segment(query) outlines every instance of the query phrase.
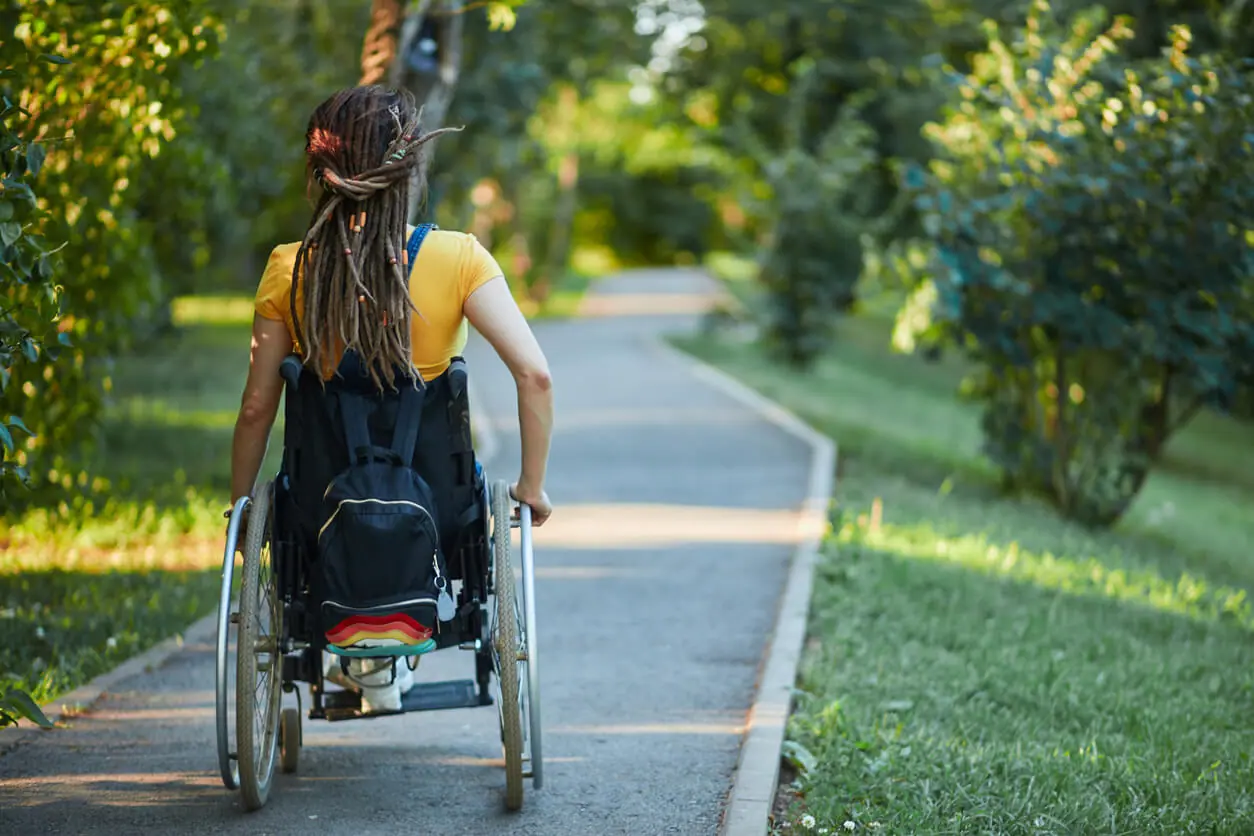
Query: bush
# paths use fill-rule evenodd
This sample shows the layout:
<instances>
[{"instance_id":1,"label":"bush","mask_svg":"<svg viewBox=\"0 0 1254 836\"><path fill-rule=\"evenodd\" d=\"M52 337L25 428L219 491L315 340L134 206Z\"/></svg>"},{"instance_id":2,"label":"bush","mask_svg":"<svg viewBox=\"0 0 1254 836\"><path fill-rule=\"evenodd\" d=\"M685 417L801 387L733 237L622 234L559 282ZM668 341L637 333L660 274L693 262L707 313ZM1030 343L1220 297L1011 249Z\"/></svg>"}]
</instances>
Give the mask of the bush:
<instances>
[{"instance_id":1,"label":"bush","mask_svg":"<svg viewBox=\"0 0 1254 836\"><path fill-rule=\"evenodd\" d=\"M966 349L985 369L975 393L983 400L986 450L1011 486L1043 491L1068 515L1091 524L1110 525L1128 509L1170 436L1201 407L1237 387L1254 348L1254 306L1250 245L1254 231L1253 101L1242 63L1189 55L1189 30L1177 27L1163 58L1136 66L1114 60L1116 42L1132 35L1123 19L1103 31L1101 10L1085 13L1064 29L1044 2L1037 2L1018 41L1006 45L989 26L989 47L969 77L956 79L958 95L943 121L928 128L940 154L927 177L916 169L911 180L936 249L934 314L939 333Z\"/></svg>"},{"instance_id":2,"label":"bush","mask_svg":"<svg viewBox=\"0 0 1254 836\"><path fill-rule=\"evenodd\" d=\"M0 112L0 174L4 188L0 192L0 400L17 401L4 395L11 390L20 390L28 369L37 368L42 360L54 359L61 348L69 343L68 335L58 332L63 289L53 281L52 255L45 240L36 232L47 215L40 207L34 187L46 156L45 146L25 139L18 126L30 113L15 102L21 98L12 92L21 89L27 76L26 62L19 66L6 66L0 73L6 89L5 103ZM12 414L4 418L0 412L0 508L14 478L28 484L29 475L18 459L18 447L32 434L21 416ZM48 56L36 60L54 61Z\"/></svg>"},{"instance_id":3,"label":"bush","mask_svg":"<svg viewBox=\"0 0 1254 836\"><path fill-rule=\"evenodd\" d=\"M767 340L777 353L795 367L808 367L830 343L837 317L852 308L863 263L862 235L866 225L860 203L876 163L872 131L857 114L864 97L851 99L815 143L807 136L805 111L813 69L802 70L793 93L793 106L784 151L775 154L759 146L756 153L771 191L766 214L775 221L759 278L768 295Z\"/></svg>"},{"instance_id":4,"label":"bush","mask_svg":"<svg viewBox=\"0 0 1254 836\"><path fill-rule=\"evenodd\" d=\"M0 278L0 293L15 302L20 317L41 327L26 330L43 335L65 305L56 329L74 347L59 353L40 349L35 341L22 342L20 361L3 360L7 383L0 395L0 415L19 411L34 435L17 447L14 463L27 469L33 486L56 490L75 484L68 456L90 434L109 385L108 358L158 323L163 299L163 269L188 269L184 256L205 260L199 195L210 172L197 146L170 144L191 116L172 79L213 49L218 38L207 0L84 4L47 1L0 6L0 22L6 33L0 45L0 65L10 70L1 82L8 100L22 107L5 114L6 134L38 141L49 150L42 167L38 205L28 198L29 182L5 189L5 205L22 206L21 248L11 249L20 239L6 241L5 263L19 265ZM40 257L39 235L64 244L55 263ZM49 292L54 268L64 291ZM32 60L41 53L53 56L50 61ZM181 260L163 265L162 254ZM6 162L16 163L11 145ZM24 283L32 274L40 284Z\"/></svg>"}]
</instances>

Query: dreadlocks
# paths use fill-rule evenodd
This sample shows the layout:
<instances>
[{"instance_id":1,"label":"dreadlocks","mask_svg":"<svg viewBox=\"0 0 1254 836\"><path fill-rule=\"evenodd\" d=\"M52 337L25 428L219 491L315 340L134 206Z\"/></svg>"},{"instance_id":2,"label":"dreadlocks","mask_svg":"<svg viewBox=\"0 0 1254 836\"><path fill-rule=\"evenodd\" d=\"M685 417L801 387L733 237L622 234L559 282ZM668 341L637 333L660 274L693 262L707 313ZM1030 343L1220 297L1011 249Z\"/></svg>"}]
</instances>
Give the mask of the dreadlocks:
<instances>
[{"instance_id":1,"label":"dreadlocks","mask_svg":"<svg viewBox=\"0 0 1254 836\"><path fill-rule=\"evenodd\" d=\"M342 90L317 107L310 119L306 136L306 154L309 171L322 188L314 215L299 248L293 270L291 298L292 318L305 362L326 375L337 367L341 351L356 350L376 386L393 386L397 369L414 379L418 376L412 360L411 315L415 310L409 294L406 237L410 182L419 168L421 146L452 128L419 134L420 114L409 92L390 90L377 85ZM297 316L297 285L304 280L303 313Z\"/></svg>"}]
</instances>

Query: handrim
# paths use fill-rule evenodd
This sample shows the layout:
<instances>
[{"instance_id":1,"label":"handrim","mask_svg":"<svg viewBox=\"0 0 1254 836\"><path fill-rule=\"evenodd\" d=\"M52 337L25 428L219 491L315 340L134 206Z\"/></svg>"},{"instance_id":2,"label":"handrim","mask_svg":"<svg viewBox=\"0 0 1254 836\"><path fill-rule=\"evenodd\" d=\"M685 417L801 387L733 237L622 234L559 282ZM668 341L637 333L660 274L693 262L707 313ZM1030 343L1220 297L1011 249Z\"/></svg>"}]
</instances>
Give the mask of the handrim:
<instances>
[{"instance_id":1,"label":"handrim","mask_svg":"<svg viewBox=\"0 0 1254 836\"><path fill-rule=\"evenodd\" d=\"M230 702L233 695L229 675L229 649L235 570L235 557L241 533L240 522L245 511L251 503L251 498L246 496L237 500L230 514L224 551L217 619L215 674L215 705L218 757L221 776L226 789L233 790L239 788L239 774L236 756L230 745Z\"/></svg>"},{"instance_id":2,"label":"handrim","mask_svg":"<svg viewBox=\"0 0 1254 836\"><path fill-rule=\"evenodd\" d=\"M543 773L541 713L538 652L538 639L535 594L535 574L531 509L526 507L520 507L520 526L522 589L522 611L519 617L522 625L521 646L525 651L525 709L527 753L533 789L541 789L543 785Z\"/></svg>"}]
</instances>

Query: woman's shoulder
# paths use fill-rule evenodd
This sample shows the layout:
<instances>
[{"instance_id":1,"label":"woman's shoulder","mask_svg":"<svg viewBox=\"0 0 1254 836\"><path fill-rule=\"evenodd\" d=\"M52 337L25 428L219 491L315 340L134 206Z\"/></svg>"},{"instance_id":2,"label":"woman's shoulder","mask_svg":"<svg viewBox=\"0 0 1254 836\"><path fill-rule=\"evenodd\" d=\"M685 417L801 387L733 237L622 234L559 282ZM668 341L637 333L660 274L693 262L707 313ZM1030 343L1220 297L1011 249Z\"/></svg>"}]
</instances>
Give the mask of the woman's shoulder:
<instances>
[{"instance_id":1,"label":"woman's shoulder","mask_svg":"<svg viewBox=\"0 0 1254 836\"><path fill-rule=\"evenodd\" d=\"M472 233L462 231L433 228L429 232L423 246L428 241L440 248L460 250L474 245L478 241Z\"/></svg>"},{"instance_id":2,"label":"woman's shoulder","mask_svg":"<svg viewBox=\"0 0 1254 836\"><path fill-rule=\"evenodd\" d=\"M265 268L265 277L271 277L286 276L289 281L301 243L300 241L280 244L272 249Z\"/></svg>"},{"instance_id":3,"label":"woman's shoulder","mask_svg":"<svg viewBox=\"0 0 1254 836\"><path fill-rule=\"evenodd\" d=\"M475 263L481 258L480 253L484 249L475 235L469 232L434 228L429 232L420 250L420 258L426 256L425 260L433 265L437 260L447 267L460 271Z\"/></svg>"}]
</instances>

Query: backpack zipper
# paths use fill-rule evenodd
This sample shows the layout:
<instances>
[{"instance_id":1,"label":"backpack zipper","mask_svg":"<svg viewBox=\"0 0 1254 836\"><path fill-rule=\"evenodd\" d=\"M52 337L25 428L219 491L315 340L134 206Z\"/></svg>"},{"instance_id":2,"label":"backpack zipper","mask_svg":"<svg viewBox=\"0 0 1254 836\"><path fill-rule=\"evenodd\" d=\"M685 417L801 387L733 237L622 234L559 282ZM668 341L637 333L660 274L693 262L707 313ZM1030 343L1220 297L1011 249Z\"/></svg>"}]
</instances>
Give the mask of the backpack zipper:
<instances>
[{"instance_id":1,"label":"backpack zipper","mask_svg":"<svg viewBox=\"0 0 1254 836\"><path fill-rule=\"evenodd\" d=\"M438 533L438 527L429 509L418 503L408 500L386 500L371 498L365 499L344 499L338 503L335 510L320 529L318 533L319 539L335 519L343 506L347 504L359 505L368 504L391 505L402 505L409 506L420 511L431 524L433 530Z\"/></svg>"},{"instance_id":2,"label":"backpack zipper","mask_svg":"<svg viewBox=\"0 0 1254 836\"><path fill-rule=\"evenodd\" d=\"M435 598L431 597L421 597L383 605L377 605L369 607L351 607L335 601L329 600L324 600L323 604L329 604L357 614L365 613L377 610L383 611L395 609L416 604L436 604Z\"/></svg>"}]
</instances>

